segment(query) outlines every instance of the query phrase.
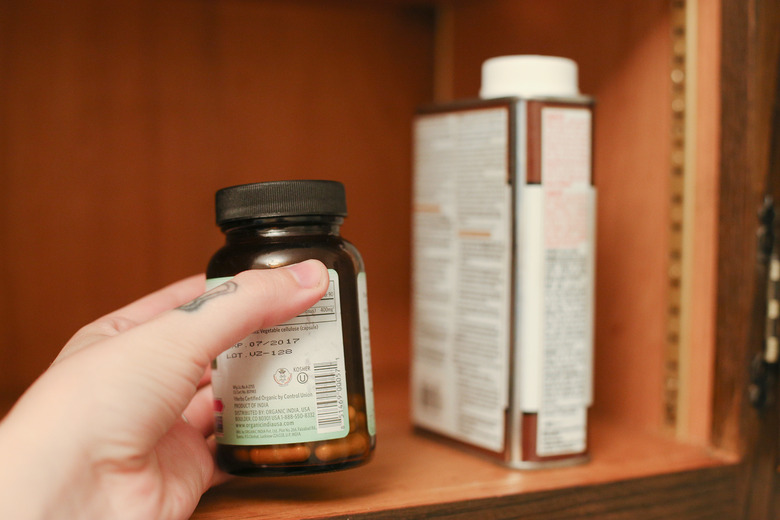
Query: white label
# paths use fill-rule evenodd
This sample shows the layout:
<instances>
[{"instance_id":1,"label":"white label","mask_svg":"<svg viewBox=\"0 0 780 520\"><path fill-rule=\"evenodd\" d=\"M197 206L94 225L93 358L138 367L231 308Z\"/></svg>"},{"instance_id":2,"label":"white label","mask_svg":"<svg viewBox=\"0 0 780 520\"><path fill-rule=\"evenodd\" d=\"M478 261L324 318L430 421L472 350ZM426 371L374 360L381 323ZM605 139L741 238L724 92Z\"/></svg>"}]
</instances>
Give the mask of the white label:
<instances>
[{"instance_id":1,"label":"white label","mask_svg":"<svg viewBox=\"0 0 780 520\"><path fill-rule=\"evenodd\" d=\"M532 371L536 373L538 402L525 404L538 406L537 455L544 456L583 452L586 444L586 410L591 401L593 314L595 192L591 185L591 112L584 108L542 108L541 171L543 203L539 217L526 224L543 227L544 240L531 254L541 254L541 270L523 273L526 277L544 281L539 300L544 313L535 324L525 323L526 327L541 328L538 338L542 343L534 361L539 364L523 372L524 376Z\"/></svg>"},{"instance_id":2,"label":"white label","mask_svg":"<svg viewBox=\"0 0 780 520\"><path fill-rule=\"evenodd\" d=\"M213 366L212 381L215 402L216 434L218 443L236 445L267 445L317 441L344 437L349 431L349 425L338 277L336 270L329 269L330 284L326 294L321 300L298 316L281 325L256 331L217 357ZM207 286L215 286L227 279L210 279Z\"/></svg>"},{"instance_id":3,"label":"white label","mask_svg":"<svg viewBox=\"0 0 780 520\"><path fill-rule=\"evenodd\" d=\"M519 239L517 243L517 290L518 300L516 322L518 326L515 364L518 368L519 390L518 401L522 410L526 412L537 412L540 408L543 356L545 311L544 300L545 279L544 274L544 228L542 222L544 203L544 193L541 185L528 185L519 190L517 215L518 219Z\"/></svg>"},{"instance_id":4,"label":"white label","mask_svg":"<svg viewBox=\"0 0 780 520\"><path fill-rule=\"evenodd\" d=\"M371 436L375 435L376 429L376 424L374 404L373 375L371 357L367 288L365 272L359 272L357 279L358 304L360 323L365 395L367 422L368 431Z\"/></svg>"},{"instance_id":5,"label":"white label","mask_svg":"<svg viewBox=\"0 0 780 520\"><path fill-rule=\"evenodd\" d=\"M536 452L538 456L552 456L564 454L581 453L586 450L587 408L579 406L568 408L557 406L539 412L538 417L537 441Z\"/></svg>"},{"instance_id":6,"label":"white label","mask_svg":"<svg viewBox=\"0 0 780 520\"><path fill-rule=\"evenodd\" d=\"M511 188L508 182L508 107L499 107L423 116L417 119L415 129L415 176L413 210L413 355L412 386L413 418L417 425L492 451L504 450L505 412L508 405L509 328L511 287Z\"/></svg>"}]
</instances>

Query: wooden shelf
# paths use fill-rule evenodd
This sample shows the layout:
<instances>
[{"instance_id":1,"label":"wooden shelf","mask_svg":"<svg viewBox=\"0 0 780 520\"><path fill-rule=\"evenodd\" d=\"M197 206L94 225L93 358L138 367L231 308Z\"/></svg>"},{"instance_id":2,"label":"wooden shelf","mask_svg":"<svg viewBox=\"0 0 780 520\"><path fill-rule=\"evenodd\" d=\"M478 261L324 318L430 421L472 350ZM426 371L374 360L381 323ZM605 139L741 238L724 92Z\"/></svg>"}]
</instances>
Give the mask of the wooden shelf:
<instances>
[{"instance_id":1,"label":"wooden shelf","mask_svg":"<svg viewBox=\"0 0 780 520\"><path fill-rule=\"evenodd\" d=\"M592 425L592 460L587 464L565 468L525 471L511 470L472 454L414 432L409 420L407 382L403 379L381 383L377 386L378 442L374 460L361 468L323 475L273 478L240 478L210 491L204 496L192 519L326 518L336 515L384 514L393 519L391 512L423 507L428 515L433 510L451 510L458 505L483 501L490 507L506 498L546 491L563 492L567 490L705 468L726 468L734 461L726 456L712 454L699 447L678 443L660 434L637 430L596 417Z\"/></svg>"}]
</instances>

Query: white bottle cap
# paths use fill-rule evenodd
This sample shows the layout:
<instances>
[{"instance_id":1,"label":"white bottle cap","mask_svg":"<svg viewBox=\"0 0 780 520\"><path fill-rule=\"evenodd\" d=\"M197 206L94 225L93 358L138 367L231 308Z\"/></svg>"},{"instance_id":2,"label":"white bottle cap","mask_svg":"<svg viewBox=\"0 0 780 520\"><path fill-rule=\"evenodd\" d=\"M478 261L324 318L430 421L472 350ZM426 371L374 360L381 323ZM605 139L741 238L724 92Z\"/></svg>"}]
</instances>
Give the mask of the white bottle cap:
<instances>
[{"instance_id":1,"label":"white bottle cap","mask_svg":"<svg viewBox=\"0 0 780 520\"><path fill-rule=\"evenodd\" d=\"M482 68L482 85L480 93L480 98L492 98L512 96L527 97L579 97L577 64L568 58L532 55L516 55L514 56L502 56L489 59L484 62Z\"/></svg>"}]
</instances>

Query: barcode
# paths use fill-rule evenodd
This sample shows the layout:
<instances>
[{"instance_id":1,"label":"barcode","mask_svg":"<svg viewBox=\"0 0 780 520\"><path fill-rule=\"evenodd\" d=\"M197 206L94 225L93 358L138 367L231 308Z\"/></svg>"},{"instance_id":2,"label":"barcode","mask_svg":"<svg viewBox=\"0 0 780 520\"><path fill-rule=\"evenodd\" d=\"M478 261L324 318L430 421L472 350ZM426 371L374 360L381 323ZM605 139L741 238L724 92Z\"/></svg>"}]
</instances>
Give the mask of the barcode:
<instances>
[{"instance_id":1,"label":"barcode","mask_svg":"<svg viewBox=\"0 0 780 520\"><path fill-rule=\"evenodd\" d=\"M317 428L318 433L337 431L344 428L343 407L341 395L341 378L337 361L326 362L313 364L313 369L316 404Z\"/></svg>"}]
</instances>

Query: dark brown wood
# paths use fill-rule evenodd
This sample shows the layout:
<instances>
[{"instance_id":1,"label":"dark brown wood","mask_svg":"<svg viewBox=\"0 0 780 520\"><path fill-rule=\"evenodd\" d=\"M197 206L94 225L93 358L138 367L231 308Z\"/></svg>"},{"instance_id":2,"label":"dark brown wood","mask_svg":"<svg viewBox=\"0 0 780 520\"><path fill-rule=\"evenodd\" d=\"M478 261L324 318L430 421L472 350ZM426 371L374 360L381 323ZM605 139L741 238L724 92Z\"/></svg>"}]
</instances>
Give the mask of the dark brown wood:
<instances>
[{"instance_id":1,"label":"dark brown wood","mask_svg":"<svg viewBox=\"0 0 780 520\"><path fill-rule=\"evenodd\" d=\"M776 470L776 474L774 478L774 500L773 509L769 515L774 515L775 518L780 516L780 465Z\"/></svg>"},{"instance_id":2,"label":"dark brown wood","mask_svg":"<svg viewBox=\"0 0 780 520\"><path fill-rule=\"evenodd\" d=\"M739 430L740 418L746 403L746 375L750 357L760 345L762 328L754 304L763 296L757 276L756 233L758 226L757 213L762 204L765 187L765 173L756 170L751 150L756 130L752 127L747 104L750 99L751 75L745 70L752 61L748 22L749 16L748 2L725 0L723 4L722 79L721 84L722 96L721 167L718 269L717 275L718 283L716 329L716 364L713 412L713 441L717 446L736 451L744 450Z\"/></svg>"},{"instance_id":3,"label":"dark brown wood","mask_svg":"<svg viewBox=\"0 0 780 520\"><path fill-rule=\"evenodd\" d=\"M603 520L653 520L661 518L680 520L725 520L738 518L735 491L737 472L735 467L717 468L594 486L583 486L570 489L450 503L389 511L372 512L355 515L340 515L327 518L334 520L392 520L435 519L466 520L476 519L505 520L515 519L534 520L594 519Z\"/></svg>"},{"instance_id":4,"label":"dark brown wood","mask_svg":"<svg viewBox=\"0 0 780 520\"><path fill-rule=\"evenodd\" d=\"M767 190L775 201L780 201L780 5L774 1L757 0L755 6L755 24L756 82L755 125L760 131L756 153L757 167L767 172ZM767 518L774 519L780 517L780 498L777 491L780 486L780 388L780 371L776 366L770 369L774 378L768 389L770 404L765 408L748 412L746 433L749 448L745 463L745 474L740 481L748 483L744 495L744 518L758 520ZM780 225L775 223L775 237L780 229Z\"/></svg>"},{"instance_id":5,"label":"dark brown wood","mask_svg":"<svg viewBox=\"0 0 780 520\"><path fill-rule=\"evenodd\" d=\"M780 164L770 168L772 150L780 141L772 142L771 117L776 100L777 72L780 59L778 32L780 25L780 7L776 2L724 0L723 9L722 52L722 117L720 206L716 338L716 364L713 412L713 440L716 446L743 453L739 482L740 518L762 520L777 517L777 466L779 429L777 404L760 411L752 408L747 397L749 363L763 349L767 269L757 255L757 214L765 194L770 193L780 201Z\"/></svg>"}]
</instances>

